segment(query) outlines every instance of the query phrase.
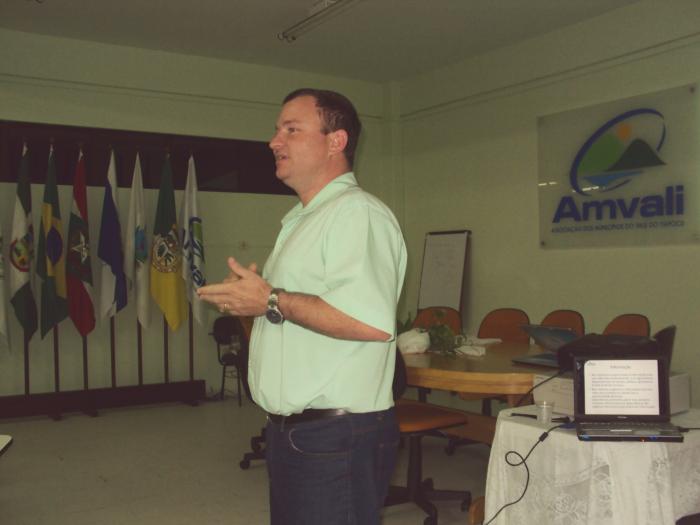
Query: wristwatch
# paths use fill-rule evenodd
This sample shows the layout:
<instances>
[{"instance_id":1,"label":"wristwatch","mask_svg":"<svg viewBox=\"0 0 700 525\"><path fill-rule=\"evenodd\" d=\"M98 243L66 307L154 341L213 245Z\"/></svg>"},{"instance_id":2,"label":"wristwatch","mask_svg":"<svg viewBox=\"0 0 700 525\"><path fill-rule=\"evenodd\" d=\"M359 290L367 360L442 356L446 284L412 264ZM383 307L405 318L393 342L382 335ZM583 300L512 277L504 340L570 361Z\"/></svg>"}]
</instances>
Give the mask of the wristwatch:
<instances>
[{"instance_id":1,"label":"wristwatch","mask_svg":"<svg viewBox=\"0 0 700 525\"><path fill-rule=\"evenodd\" d=\"M279 293L286 291L280 288L273 288L270 293L267 304L266 317L268 321L274 324L282 324L285 320L284 316L280 310L278 305L279 299Z\"/></svg>"}]
</instances>

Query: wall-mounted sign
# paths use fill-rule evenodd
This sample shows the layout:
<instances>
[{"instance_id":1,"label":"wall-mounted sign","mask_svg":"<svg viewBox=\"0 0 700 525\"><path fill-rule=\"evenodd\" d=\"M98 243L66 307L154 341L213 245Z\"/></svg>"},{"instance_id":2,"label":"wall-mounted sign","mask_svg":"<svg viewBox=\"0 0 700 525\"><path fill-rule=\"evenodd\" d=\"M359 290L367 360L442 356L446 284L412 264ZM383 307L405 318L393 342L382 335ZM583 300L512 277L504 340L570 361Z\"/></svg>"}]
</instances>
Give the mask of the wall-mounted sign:
<instances>
[{"instance_id":1,"label":"wall-mounted sign","mask_svg":"<svg viewBox=\"0 0 700 525\"><path fill-rule=\"evenodd\" d=\"M694 85L659 92L542 117L538 121L540 238L542 246L552 248L684 243L700 241L698 175L698 105Z\"/></svg>"}]
</instances>

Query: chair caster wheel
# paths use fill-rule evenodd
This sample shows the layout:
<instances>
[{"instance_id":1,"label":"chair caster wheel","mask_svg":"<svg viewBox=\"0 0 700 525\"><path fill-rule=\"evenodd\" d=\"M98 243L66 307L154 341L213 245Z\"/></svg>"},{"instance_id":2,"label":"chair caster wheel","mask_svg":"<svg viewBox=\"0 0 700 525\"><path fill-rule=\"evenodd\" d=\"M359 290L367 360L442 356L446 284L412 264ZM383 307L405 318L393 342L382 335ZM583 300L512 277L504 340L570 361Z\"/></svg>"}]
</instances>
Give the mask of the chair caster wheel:
<instances>
[{"instance_id":1,"label":"chair caster wheel","mask_svg":"<svg viewBox=\"0 0 700 525\"><path fill-rule=\"evenodd\" d=\"M262 445L263 441L260 436L256 436L250 439L250 446L254 453L259 454L263 453L262 452Z\"/></svg>"},{"instance_id":2,"label":"chair caster wheel","mask_svg":"<svg viewBox=\"0 0 700 525\"><path fill-rule=\"evenodd\" d=\"M250 461L246 460L242 460L241 462L240 460L239 467L243 470L247 470L250 466Z\"/></svg>"}]
</instances>

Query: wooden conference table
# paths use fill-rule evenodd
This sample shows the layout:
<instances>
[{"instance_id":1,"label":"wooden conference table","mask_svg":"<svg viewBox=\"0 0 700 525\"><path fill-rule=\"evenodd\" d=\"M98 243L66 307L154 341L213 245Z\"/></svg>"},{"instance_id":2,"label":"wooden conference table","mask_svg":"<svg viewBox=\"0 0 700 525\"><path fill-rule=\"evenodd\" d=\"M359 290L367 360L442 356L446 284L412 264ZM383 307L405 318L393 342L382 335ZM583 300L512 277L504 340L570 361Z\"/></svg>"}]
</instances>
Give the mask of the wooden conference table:
<instances>
[{"instance_id":1,"label":"wooden conference table","mask_svg":"<svg viewBox=\"0 0 700 525\"><path fill-rule=\"evenodd\" d=\"M540 353L542 350L539 346L520 343L502 343L488 346L484 356L448 356L430 352L419 354L404 355L404 359L407 367L407 376L408 384L413 386L452 391L468 394L488 394L505 396L509 405L513 405L531 388L534 374L543 372L543 368L512 363L512 358L517 356Z\"/></svg>"},{"instance_id":2,"label":"wooden conference table","mask_svg":"<svg viewBox=\"0 0 700 525\"><path fill-rule=\"evenodd\" d=\"M534 375L547 369L512 363L512 357L542 352L539 346L520 343L502 343L488 346L484 356L449 356L429 352L428 353L404 355L407 371L407 383L411 386L458 392L466 397L471 394L485 394L505 397L509 406L514 406L522 396L532 388ZM488 444L492 443L496 426L496 417L467 412L468 422L466 426L450 429L450 434ZM482 522L484 515L484 497L474 499L469 511L471 524Z\"/></svg>"}]
</instances>

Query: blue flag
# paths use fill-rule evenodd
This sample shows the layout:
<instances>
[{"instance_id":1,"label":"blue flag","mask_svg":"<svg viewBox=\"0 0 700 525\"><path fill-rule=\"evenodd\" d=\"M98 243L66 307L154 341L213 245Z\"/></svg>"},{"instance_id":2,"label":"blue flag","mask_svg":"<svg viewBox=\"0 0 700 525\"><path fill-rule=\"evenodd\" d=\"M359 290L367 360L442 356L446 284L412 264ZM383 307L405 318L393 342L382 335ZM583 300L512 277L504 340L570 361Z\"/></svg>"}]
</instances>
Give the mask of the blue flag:
<instances>
[{"instance_id":1,"label":"blue flag","mask_svg":"<svg viewBox=\"0 0 700 525\"><path fill-rule=\"evenodd\" d=\"M109 318L126 306L127 302L127 284L124 269L121 230L116 202L116 192L117 188L114 152L111 153L104 195L98 250L98 256L102 263L101 274L101 284L100 313L103 318Z\"/></svg>"}]
</instances>

